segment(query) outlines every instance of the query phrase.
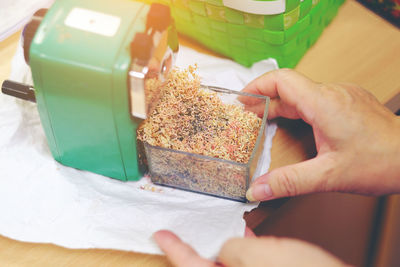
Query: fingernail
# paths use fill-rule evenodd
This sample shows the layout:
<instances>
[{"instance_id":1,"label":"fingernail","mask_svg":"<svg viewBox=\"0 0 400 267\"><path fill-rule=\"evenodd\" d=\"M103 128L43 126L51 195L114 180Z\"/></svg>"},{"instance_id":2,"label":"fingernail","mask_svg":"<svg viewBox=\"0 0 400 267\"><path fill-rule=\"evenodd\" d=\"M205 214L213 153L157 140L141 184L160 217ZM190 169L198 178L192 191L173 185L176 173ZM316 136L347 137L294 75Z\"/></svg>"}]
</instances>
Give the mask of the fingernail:
<instances>
[{"instance_id":1,"label":"fingernail","mask_svg":"<svg viewBox=\"0 0 400 267\"><path fill-rule=\"evenodd\" d=\"M246 198L250 201L257 201L266 200L272 197L273 195L272 191L269 185L267 184L258 184L249 188L249 189L246 194Z\"/></svg>"}]
</instances>

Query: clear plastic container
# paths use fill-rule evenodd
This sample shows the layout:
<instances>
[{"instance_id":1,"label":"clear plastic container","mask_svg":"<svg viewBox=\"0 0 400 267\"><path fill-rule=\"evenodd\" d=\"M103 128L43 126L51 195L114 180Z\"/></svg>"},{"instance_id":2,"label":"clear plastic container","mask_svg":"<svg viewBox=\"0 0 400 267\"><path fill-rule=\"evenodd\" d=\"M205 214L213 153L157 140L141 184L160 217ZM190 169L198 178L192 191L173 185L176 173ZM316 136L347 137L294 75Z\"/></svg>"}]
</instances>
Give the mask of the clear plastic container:
<instances>
[{"instance_id":1,"label":"clear plastic container","mask_svg":"<svg viewBox=\"0 0 400 267\"><path fill-rule=\"evenodd\" d=\"M260 129L259 130L255 145L248 162L243 163L196 154L155 146L145 143L144 145L150 176L153 183L181 189L215 196L219 197L243 202L247 202L245 195L255 172L264 145L265 131L269 99L268 97L233 91L227 89L214 87L201 86L206 90L216 91L223 103L239 105L244 105L237 100L237 96L245 96L251 98L255 98L259 101L265 102L265 108Z\"/></svg>"}]
</instances>

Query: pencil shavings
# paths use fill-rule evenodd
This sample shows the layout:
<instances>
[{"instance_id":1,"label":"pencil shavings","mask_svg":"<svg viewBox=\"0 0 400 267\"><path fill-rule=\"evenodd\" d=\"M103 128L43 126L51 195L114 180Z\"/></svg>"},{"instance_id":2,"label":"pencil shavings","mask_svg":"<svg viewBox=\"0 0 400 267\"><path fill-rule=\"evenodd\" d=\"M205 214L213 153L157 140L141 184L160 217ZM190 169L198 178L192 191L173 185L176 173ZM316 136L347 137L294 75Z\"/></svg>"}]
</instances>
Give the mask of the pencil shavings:
<instances>
[{"instance_id":1,"label":"pencil shavings","mask_svg":"<svg viewBox=\"0 0 400 267\"><path fill-rule=\"evenodd\" d=\"M245 110L241 105L226 104L219 98L218 93L201 88L199 78L196 72L197 66L192 66L185 70L173 69L169 74L166 81L162 84L156 80L149 79L146 85L152 98L152 92L156 91L160 93L159 101L152 109L150 116L142 123L138 130L138 139L151 145L197 154L244 163L247 163L253 151L262 121L256 114Z\"/></svg>"}]
</instances>

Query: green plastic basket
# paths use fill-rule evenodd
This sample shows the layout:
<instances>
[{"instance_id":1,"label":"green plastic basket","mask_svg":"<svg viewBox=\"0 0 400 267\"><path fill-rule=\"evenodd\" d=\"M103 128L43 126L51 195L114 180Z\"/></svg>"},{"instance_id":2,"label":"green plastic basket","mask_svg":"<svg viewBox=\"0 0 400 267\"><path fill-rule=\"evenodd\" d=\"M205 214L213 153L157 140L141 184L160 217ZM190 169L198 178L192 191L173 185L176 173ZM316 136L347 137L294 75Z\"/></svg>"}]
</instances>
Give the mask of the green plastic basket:
<instances>
[{"instance_id":1,"label":"green plastic basket","mask_svg":"<svg viewBox=\"0 0 400 267\"><path fill-rule=\"evenodd\" d=\"M306 52L310 46L314 44L324 29L336 14L339 7L345 0L286 0L284 13L266 15L249 13L228 7L223 3L231 0L141 0L147 2L159 2L170 6L178 31L198 41L214 51L233 59L242 65L249 66L258 61L271 57L276 59L280 67L294 67ZM263 4L272 0L247 0Z\"/></svg>"}]
</instances>

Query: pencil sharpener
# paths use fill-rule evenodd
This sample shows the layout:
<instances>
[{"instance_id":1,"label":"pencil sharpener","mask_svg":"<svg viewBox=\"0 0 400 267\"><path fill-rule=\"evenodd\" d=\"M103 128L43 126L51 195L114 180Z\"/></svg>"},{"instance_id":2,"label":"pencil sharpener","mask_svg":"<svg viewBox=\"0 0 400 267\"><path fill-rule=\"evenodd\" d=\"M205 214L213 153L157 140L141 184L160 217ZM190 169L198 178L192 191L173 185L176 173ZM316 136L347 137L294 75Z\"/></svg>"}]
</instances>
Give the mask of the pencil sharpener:
<instances>
[{"instance_id":1,"label":"pencil sharpener","mask_svg":"<svg viewBox=\"0 0 400 267\"><path fill-rule=\"evenodd\" d=\"M129 0L57 0L49 10L38 10L23 31L25 60L30 65L34 84L30 86L6 80L2 86L3 93L36 102L41 120L52 155L59 162L64 165L96 173L121 180L138 180L144 172L141 167L136 136L136 129L148 112L148 103L146 103L146 78L153 77L163 78L173 64L175 54L178 50L178 42L173 20L171 17L169 7L159 4L148 5L143 3Z\"/></svg>"}]
</instances>

